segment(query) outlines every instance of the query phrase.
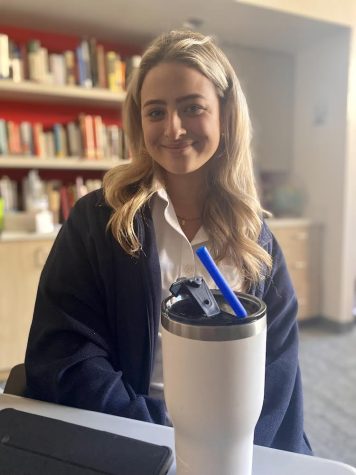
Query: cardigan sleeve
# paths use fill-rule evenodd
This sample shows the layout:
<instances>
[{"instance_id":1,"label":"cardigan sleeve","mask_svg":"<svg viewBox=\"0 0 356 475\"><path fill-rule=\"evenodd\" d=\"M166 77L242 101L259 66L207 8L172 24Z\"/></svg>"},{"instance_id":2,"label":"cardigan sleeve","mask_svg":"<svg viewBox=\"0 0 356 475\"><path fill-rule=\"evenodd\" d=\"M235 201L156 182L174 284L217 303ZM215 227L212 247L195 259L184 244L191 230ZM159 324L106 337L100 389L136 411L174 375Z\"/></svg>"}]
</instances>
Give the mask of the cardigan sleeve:
<instances>
[{"instance_id":1,"label":"cardigan sleeve","mask_svg":"<svg viewBox=\"0 0 356 475\"><path fill-rule=\"evenodd\" d=\"M108 299L102 276L98 270L99 266L100 252L94 247L98 244L90 238L88 214L87 208L80 204L75 206L69 218L62 228L53 246L40 278L31 328L26 353L25 362L28 390L28 396L56 403L162 424L167 422L164 403L142 394L136 394L120 366L115 334L107 316Z\"/></svg>"},{"instance_id":2,"label":"cardigan sleeve","mask_svg":"<svg viewBox=\"0 0 356 475\"><path fill-rule=\"evenodd\" d=\"M296 317L298 308L297 299L288 272L283 254L275 238L272 235L272 253L273 265L272 272L266 279L263 293L261 297L267 305L267 339L266 360L265 393L263 408L255 432L255 440L256 444L299 453L312 454L310 446L303 429L303 401L301 379L298 360L298 330Z\"/></svg>"}]
</instances>

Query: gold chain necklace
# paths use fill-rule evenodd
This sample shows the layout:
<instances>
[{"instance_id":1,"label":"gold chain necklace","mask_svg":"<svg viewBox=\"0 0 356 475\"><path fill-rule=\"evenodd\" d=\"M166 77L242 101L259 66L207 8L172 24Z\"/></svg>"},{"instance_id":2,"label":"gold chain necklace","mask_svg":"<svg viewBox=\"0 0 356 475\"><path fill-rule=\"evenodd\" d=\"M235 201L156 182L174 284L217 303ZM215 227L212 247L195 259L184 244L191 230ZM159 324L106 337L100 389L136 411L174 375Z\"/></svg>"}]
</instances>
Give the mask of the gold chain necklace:
<instances>
[{"instance_id":1,"label":"gold chain necklace","mask_svg":"<svg viewBox=\"0 0 356 475\"><path fill-rule=\"evenodd\" d=\"M178 220L179 220L181 225L184 226L188 223L190 222L197 221L201 219L201 216L193 218L184 218L177 215Z\"/></svg>"}]
</instances>

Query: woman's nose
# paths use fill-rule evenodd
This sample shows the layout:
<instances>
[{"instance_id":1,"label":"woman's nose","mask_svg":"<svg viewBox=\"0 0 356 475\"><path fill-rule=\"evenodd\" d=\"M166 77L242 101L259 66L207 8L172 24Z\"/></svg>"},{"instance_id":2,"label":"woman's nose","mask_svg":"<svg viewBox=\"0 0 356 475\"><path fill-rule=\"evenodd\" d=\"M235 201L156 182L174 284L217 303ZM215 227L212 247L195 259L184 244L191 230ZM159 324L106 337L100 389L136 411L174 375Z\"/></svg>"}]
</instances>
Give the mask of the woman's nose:
<instances>
[{"instance_id":1,"label":"woman's nose","mask_svg":"<svg viewBox=\"0 0 356 475\"><path fill-rule=\"evenodd\" d=\"M176 111L172 112L167 114L167 115L165 127L165 136L171 140L176 140L186 133L186 131L183 125L182 120L178 113Z\"/></svg>"}]
</instances>

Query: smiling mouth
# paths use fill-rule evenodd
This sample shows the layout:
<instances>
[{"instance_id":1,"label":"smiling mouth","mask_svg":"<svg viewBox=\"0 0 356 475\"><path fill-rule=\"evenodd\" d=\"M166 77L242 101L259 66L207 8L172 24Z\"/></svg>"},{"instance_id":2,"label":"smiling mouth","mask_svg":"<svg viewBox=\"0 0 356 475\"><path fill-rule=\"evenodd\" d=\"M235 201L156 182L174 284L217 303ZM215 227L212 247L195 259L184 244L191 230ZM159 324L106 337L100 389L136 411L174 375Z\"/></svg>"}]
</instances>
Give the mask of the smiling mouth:
<instances>
[{"instance_id":1,"label":"smiling mouth","mask_svg":"<svg viewBox=\"0 0 356 475\"><path fill-rule=\"evenodd\" d=\"M180 143L162 145L162 147L167 149L174 150L180 150L188 147L193 145L193 143L191 142L178 142Z\"/></svg>"}]
</instances>

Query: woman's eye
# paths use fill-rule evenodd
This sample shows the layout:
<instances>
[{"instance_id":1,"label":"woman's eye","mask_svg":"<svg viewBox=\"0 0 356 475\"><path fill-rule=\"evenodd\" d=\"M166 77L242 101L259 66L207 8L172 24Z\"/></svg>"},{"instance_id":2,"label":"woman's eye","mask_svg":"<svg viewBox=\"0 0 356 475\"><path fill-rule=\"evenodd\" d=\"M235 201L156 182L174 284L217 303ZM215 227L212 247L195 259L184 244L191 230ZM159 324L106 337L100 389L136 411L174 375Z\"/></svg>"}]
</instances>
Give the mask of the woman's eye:
<instances>
[{"instance_id":1,"label":"woman's eye","mask_svg":"<svg viewBox=\"0 0 356 475\"><path fill-rule=\"evenodd\" d=\"M163 118L164 114L164 111L159 109L155 109L148 112L147 115L150 119L157 120Z\"/></svg>"},{"instance_id":2,"label":"woman's eye","mask_svg":"<svg viewBox=\"0 0 356 475\"><path fill-rule=\"evenodd\" d=\"M202 106L197 104L192 104L194 105L190 105L185 108L185 113L187 113L189 115L198 115L202 113L205 109L206 108Z\"/></svg>"}]
</instances>

